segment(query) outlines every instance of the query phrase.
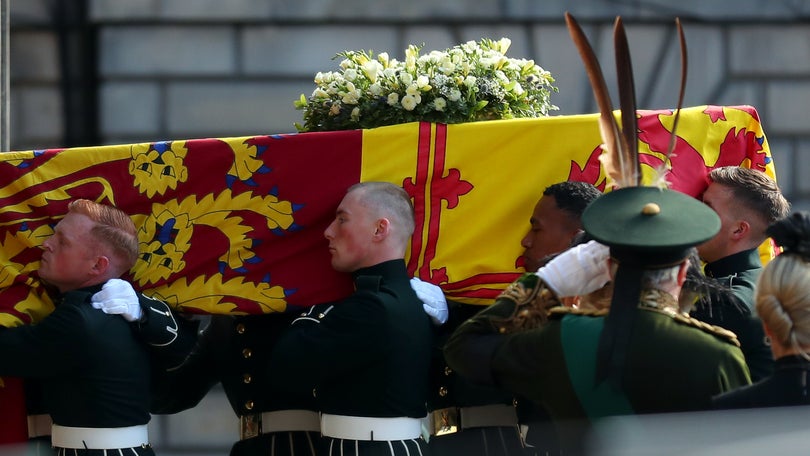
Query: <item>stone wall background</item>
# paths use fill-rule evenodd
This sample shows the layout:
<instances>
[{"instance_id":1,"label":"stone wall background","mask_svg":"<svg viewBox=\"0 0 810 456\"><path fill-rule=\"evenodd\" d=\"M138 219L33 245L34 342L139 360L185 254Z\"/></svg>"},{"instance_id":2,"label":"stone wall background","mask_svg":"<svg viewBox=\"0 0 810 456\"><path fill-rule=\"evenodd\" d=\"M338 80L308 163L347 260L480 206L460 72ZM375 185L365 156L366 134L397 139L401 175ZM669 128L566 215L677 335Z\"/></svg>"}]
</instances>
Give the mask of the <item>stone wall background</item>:
<instances>
[{"instance_id":1,"label":"stone wall background","mask_svg":"<svg viewBox=\"0 0 810 456\"><path fill-rule=\"evenodd\" d=\"M560 91L551 98L563 115L598 111L579 57L564 25L564 11L574 14L596 47L610 87L614 87L611 33L615 16L622 15L631 45L639 108L650 109L675 107L680 68L673 17L681 17L687 37L689 60L686 106L704 104L753 105L758 109L776 164L778 181L796 209L810 209L810 179L800 178L810 172L807 150L810 145L810 2L799 0L601 0L127 0L19 0L11 3L11 142L13 150L293 132L302 115L291 104L301 93L310 94L315 72L336 69L335 53L349 49L372 49L401 59L408 44L425 44L424 50L443 49L471 39L508 37L513 41L508 56L532 58L554 75ZM197 409L171 417L154 417L152 437L163 456L224 454L237 433L236 420L221 391L216 389Z\"/></svg>"}]
</instances>

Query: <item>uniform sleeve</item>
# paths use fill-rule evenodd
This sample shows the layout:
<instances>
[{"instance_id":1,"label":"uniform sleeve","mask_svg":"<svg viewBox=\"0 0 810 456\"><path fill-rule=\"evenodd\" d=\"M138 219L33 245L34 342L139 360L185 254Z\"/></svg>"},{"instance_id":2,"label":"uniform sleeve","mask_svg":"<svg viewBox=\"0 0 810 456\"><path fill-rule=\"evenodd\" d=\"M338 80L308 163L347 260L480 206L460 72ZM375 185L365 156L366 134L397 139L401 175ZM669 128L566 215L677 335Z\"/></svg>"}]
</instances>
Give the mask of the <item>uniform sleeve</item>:
<instances>
[{"instance_id":1,"label":"uniform sleeve","mask_svg":"<svg viewBox=\"0 0 810 456\"><path fill-rule=\"evenodd\" d=\"M212 316L211 322L199 337L195 346L181 364L167 369L155 370L153 378L151 413L164 414L172 414L195 407L207 394L214 385L220 381L219 370L214 354L217 341L222 342L230 324L227 316Z\"/></svg>"},{"instance_id":2,"label":"uniform sleeve","mask_svg":"<svg viewBox=\"0 0 810 456\"><path fill-rule=\"evenodd\" d=\"M268 366L271 387L284 391L310 393L314 387L333 378L344 376L362 366L376 362L388 352L389 341L385 331L387 319L386 310L380 298L369 292L358 291L350 299L320 310L326 314L323 318L304 318L295 320L280 338L273 350Z\"/></svg>"},{"instance_id":3,"label":"uniform sleeve","mask_svg":"<svg viewBox=\"0 0 810 456\"><path fill-rule=\"evenodd\" d=\"M166 369L174 368L181 364L193 349L196 343L199 323L188 319L178 314L172 309L165 302L147 297L139 293L139 301L144 313L143 320L135 324L137 333L140 339L150 347L150 353L159 366Z\"/></svg>"},{"instance_id":4,"label":"uniform sleeve","mask_svg":"<svg viewBox=\"0 0 810 456\"><path fill-rule=\"evenodd\" d=\"M495 353L499 346L506 341L507 337L498 333L495 326L492 322L492 318L505 318L512 314L516 306L515 302L509 299L500 298L492 305L471 318L459 326L449 338L444 348L444 355L447 363L452 369L472 382L484 385L492 385L496 383L492 370L492 362Z\"/></svg>"},{"instance_id":5,"label":"uniform sleeve","mask_svg":"<svg viewBox=\"0 0 810 456\"><path fill-rule=\"evenodd\" d=\"M50 376L59 371L73 369L85 362L83 354L91 348L84 346L86 338L82 336L88 331L84 317L77 306L67 305L60 305L38 324L0 329L0 375L39 378Z\"/></svg>"},{"instance_id":6,"label":"uniform sleeve","mask_svg":"<svg viewBox=\"0 0 810 456\"><path fill-rule=\"evenodd\" d=\"M747 385L751 385L751 377L744 357L741 351L735 347L735 350L730 351L729 353L718 366L718 390L712 393L715 395L734 390Z\"/></svg>"}]
</instances>

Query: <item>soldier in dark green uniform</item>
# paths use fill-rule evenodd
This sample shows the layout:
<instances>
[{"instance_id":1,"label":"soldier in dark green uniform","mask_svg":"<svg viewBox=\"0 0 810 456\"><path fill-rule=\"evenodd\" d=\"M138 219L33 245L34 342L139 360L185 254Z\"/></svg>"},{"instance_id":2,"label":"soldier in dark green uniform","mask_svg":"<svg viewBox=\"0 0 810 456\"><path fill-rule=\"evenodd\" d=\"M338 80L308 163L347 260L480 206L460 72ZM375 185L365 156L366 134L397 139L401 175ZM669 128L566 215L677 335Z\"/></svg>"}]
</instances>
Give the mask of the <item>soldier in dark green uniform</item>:
<instances>
[{"instance_id":1,"label":"soldier in dark green uniform","mask_svg":"<svg viewBox=\"0 0 810 456\"><path fill-rule=\"evenodd\" d=\"M604 266L593 253L594 242L571 249L534 274L524 275L493 305L460 327L453 335L444 350L448 361L455 370L478 382L498 385L547 406L557 425L566 454L582 452L586 434L594 420L611 415L666 412L708 409L712 396L750 383L749 373L733 333L695 321L680 312L677 298L686 273L689 249L714 235L720 226L717 215L702 203L678 192L647 187L633 187L614 191L597 199L583 214L583 226L589 235L610 247L611 262L615 265L613 299L609 311L583 311L555 306L547 323L533 329L501 334L499 325L519 308L554 306L559 296L585 294L604 285Z\"/></svg>"},{"instance_id":2,"label":"soldier in dark green uniform","mask_svg":"<svg viewBox=\"0 0 810 456\"><path fill-rule=\"evenodd\" d=\"M410 278L403 258L414 228L413 209L409 197L402 188L383 182L365 182L351 187L337 209L336 218L325 232L335 270L352 273L357 291L340 302L315 306L298 318L280 338L267 365L268 388L295 394L312 394L321 413L321 431L326 441L324 455L427 455L429 451L422 437L422 420L426 415L428 371L432 339L431 323L409 282Z\"/></svg>"},{"instance_id":3,"label":"soldier in dark green uniform","mask_svg":"<svg viewBox=\"0 0 810 456\"><path fill-rule=\"evenodd\" d=\"M94 310L89 299L110 279L121 276L134 265L138 255L138 241L134 224L126 214L112 207L85 200L76 200L69 203L67 215L55 226L54 234L42 244L43 253L38 273L43 282L54 288L55 310L38 324L0 330L0 375L28 377L42 381L43 407L52 417L52 443L58 455L92 456L106 454L112 449L116 454L153 455L147 435L150 366L146 347L135 338L126 320Z\"/></svg>"},{"instance_id":4,"label":"soldier in dark green uniform","mask_svg":"<svg viewBox=\"0 0 810 456\"><path fill-rule=\"evenodd\" d=\"M709 175L710 183L702 199L720 216L721 230L710 240L698 246L698 252L705 263L705 274L730 287L733 295L716 295L695 308L690 314L699 320L731 330L737 335L753 380L757 381L769 375L773 370L773 360L760 319L755 315L753 294L757 279L763 269L758 248L767 238L766 227L788 215L789 204L782 194L775 181L759 170L732 166L713 169Z\"/></svg>"},{"instance_id":5,"label":"soldier in dark green uniform","mask_svg":"<svg viewBox=\"0 0 810 456\"><path fill-rule=\"evenodd\" d=\"M446 363L442 349L451 333L465 321L481 310L481 306L450 301L449 305L449 321L438 329L431 370L431 383L428 407L431 414L431 437L429 443L433 456L462 454L466 455L509 456L525 453L530 455L553 452L557 445L547 412L540 407L499 388L474 384L467 379L456 374ZM529 219L529 231L519 242L525 250L517 263L528 271L535 272L546 258L567 248L575 236L582 232L581 215L587 205L600 196L601 192L588 182L565 181L548 185L535 205ZM526 443L526 449L517 425L522 425Z\"/></svg>"}]
</instances>

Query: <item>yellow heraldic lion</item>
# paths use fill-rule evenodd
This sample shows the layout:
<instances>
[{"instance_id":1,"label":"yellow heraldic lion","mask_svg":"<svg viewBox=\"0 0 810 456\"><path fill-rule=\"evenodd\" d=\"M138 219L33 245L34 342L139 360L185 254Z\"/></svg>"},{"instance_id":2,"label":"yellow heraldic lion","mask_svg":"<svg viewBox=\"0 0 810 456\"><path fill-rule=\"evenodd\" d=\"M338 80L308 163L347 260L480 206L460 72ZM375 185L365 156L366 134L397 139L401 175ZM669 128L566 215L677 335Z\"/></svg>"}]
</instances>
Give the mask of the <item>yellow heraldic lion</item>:
<instances>
[{"instance_id":1,"label":"yellow heraldic lion","mask_svg":"<svg viewBox=\"0 0 810 456\"><path fill-rule=\"evenodd\" d=\"M194 195L182 200L153 205L151 214L133 216L139 229L141 255L132 272L135 280L143 289L162 280L171 280L174 275L182 272L187 266L185 258L192 248L191 239L196 227L203 225L217 230L227 242L227 247L217 259L232 270L238 270L257 255L252 250L255 240L247 235L254 229L237 214L239 210L257 211L266 221L268 229L288 229L294 222L292 203L281 201L274 195L256 196L248 193L234 194L228 189L216 196L209 194L198 200ZM186 283L187 278L177 278L169 286L153 288L165 300L176 307L180 305L172 289L183 290L186 296L190 289L211 289L211 281L221 281L212 288L223 291L222 293L182 300L183 309L194 308L207 311L220 304L223 296L231 295L253 300L268 311L283 310L286 306L283 288L262 283L247 283L242 279L232 279L224 281L221 274L216 274L205 280L205 288L197 287L202 284ZM204 280L197 277L193 282Z\"/></svg>"},{"instance_id":2,"label":"yellow heraldic lion","mask_svg":"<svg viewBox=\"0 0 810 456\"><path fill-rule=\"evenodd\" d=\"M132 157L129 167L129 171L139 192L144 193L149 197L159 194L164 194L167 189L176 189L178 183L185 182L188 178L188 170L184 163L187 152L185 141L174 141L169 143L145 143L132 145L130 152ZM158 147L166 147L166 150L158 150Z\"/></svg>"},{"instance_id":3,"label":"yellow heraldic lion","mask_svg":"<svg viewBox=\"0 0 810 456\"><path fill-rule=\"evenodd\" d=\"M160 299L179 311L193 313L247 314L244 312L233 312L237 305L228 301L229 297L236 296L254 301L264 313L282 312L286 310L287 303L283 287L262 283L246 282L243 278L239 277L224 281L221 274L217 274L207 279L198 276L188 283L187 277L183 277L167 285L151 289L146 294L156 299ZM188 297L188 289L196 289L217 290L217 293Z\"/></svg>"},{"instance_id":4,"label":"yellow heraldic lion","mask_svg":"<svg viewBox=\"0 0 810 456\"><path fill-rule=\"evenodd\" d=\"M7 232L0 248L0 288L5 288L11 286L18 276L35 271L39 266L39 261L30 262L25 264L15 262L11 259L32 246L40 244L41 240L51 235L53 231L51 227L44 225L34 230L20 230L12 234ZM28 275L26 283L31 285L27 297L15 304L14 309L19 312L30 316L33 322L39 321L53 311L53 303L41 287L34 286L35 279ZM0 326L11 327L26 324L21 319L9 313L0 313Z\"/></svg>"},{"instance_id":5,"label":"yellow heraldic lion","mask_svg":"<svg viewBox=\"0 0 810 456\"><path fill-rule=\"evenodd\" d=\"M246 181L250 179L256 171L266 165L263 161L257 158L258 152L258 147L250 144L246 140L238 144L227 142L234 154L234 161L227 174L234 176L241 181Z\"/></svg>"}]
</instances>

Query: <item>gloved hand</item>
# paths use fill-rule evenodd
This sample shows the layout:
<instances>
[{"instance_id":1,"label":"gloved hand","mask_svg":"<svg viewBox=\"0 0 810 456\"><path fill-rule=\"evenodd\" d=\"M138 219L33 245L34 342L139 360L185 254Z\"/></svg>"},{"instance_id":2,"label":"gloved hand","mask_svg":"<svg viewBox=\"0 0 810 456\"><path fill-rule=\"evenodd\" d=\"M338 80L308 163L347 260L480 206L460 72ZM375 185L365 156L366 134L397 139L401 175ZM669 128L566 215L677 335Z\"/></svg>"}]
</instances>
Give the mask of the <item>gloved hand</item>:
<instances>
[{"instance_id":1,"label":"gloved hand","mask_svg":"<svg viewBox=\"0 0 810 456\"><path fill-rule=\"evenodd\" d=\"M595 241L590 241L586 243L578 245L561 253L544 266L538 269L536 273L559 297L567 297L588 294L601 288L610 280L608 261L610 248Z\"/></svg>"},{"instance_id":2,"label":"gloved hand","mask_svg":"<svg viewBox=\"0 0 810 456\"><path fill-rule=\"evenodd\" d=\"M91 303L94 308L102 310L105 314L116 314L120 315L129 322L140 320L143 314L137 294L129 282L119 279L111 279L102 286L102 290L94 294L91 298Z\"/></svg>"},{"instance_id":3,"label":"gloved hand","mask_svg":"<svg viewBox=\"0 0 810 456\"><path fill-rule=\"evenodd\" d=\"M448 318L448 307L445 297L441 288L433 284L425 282L415 277L410 280L410 284L412 288L423 303L423 309L430 317L434 324L439 325L444 324Z\"/></svg>"}]
</instances>

